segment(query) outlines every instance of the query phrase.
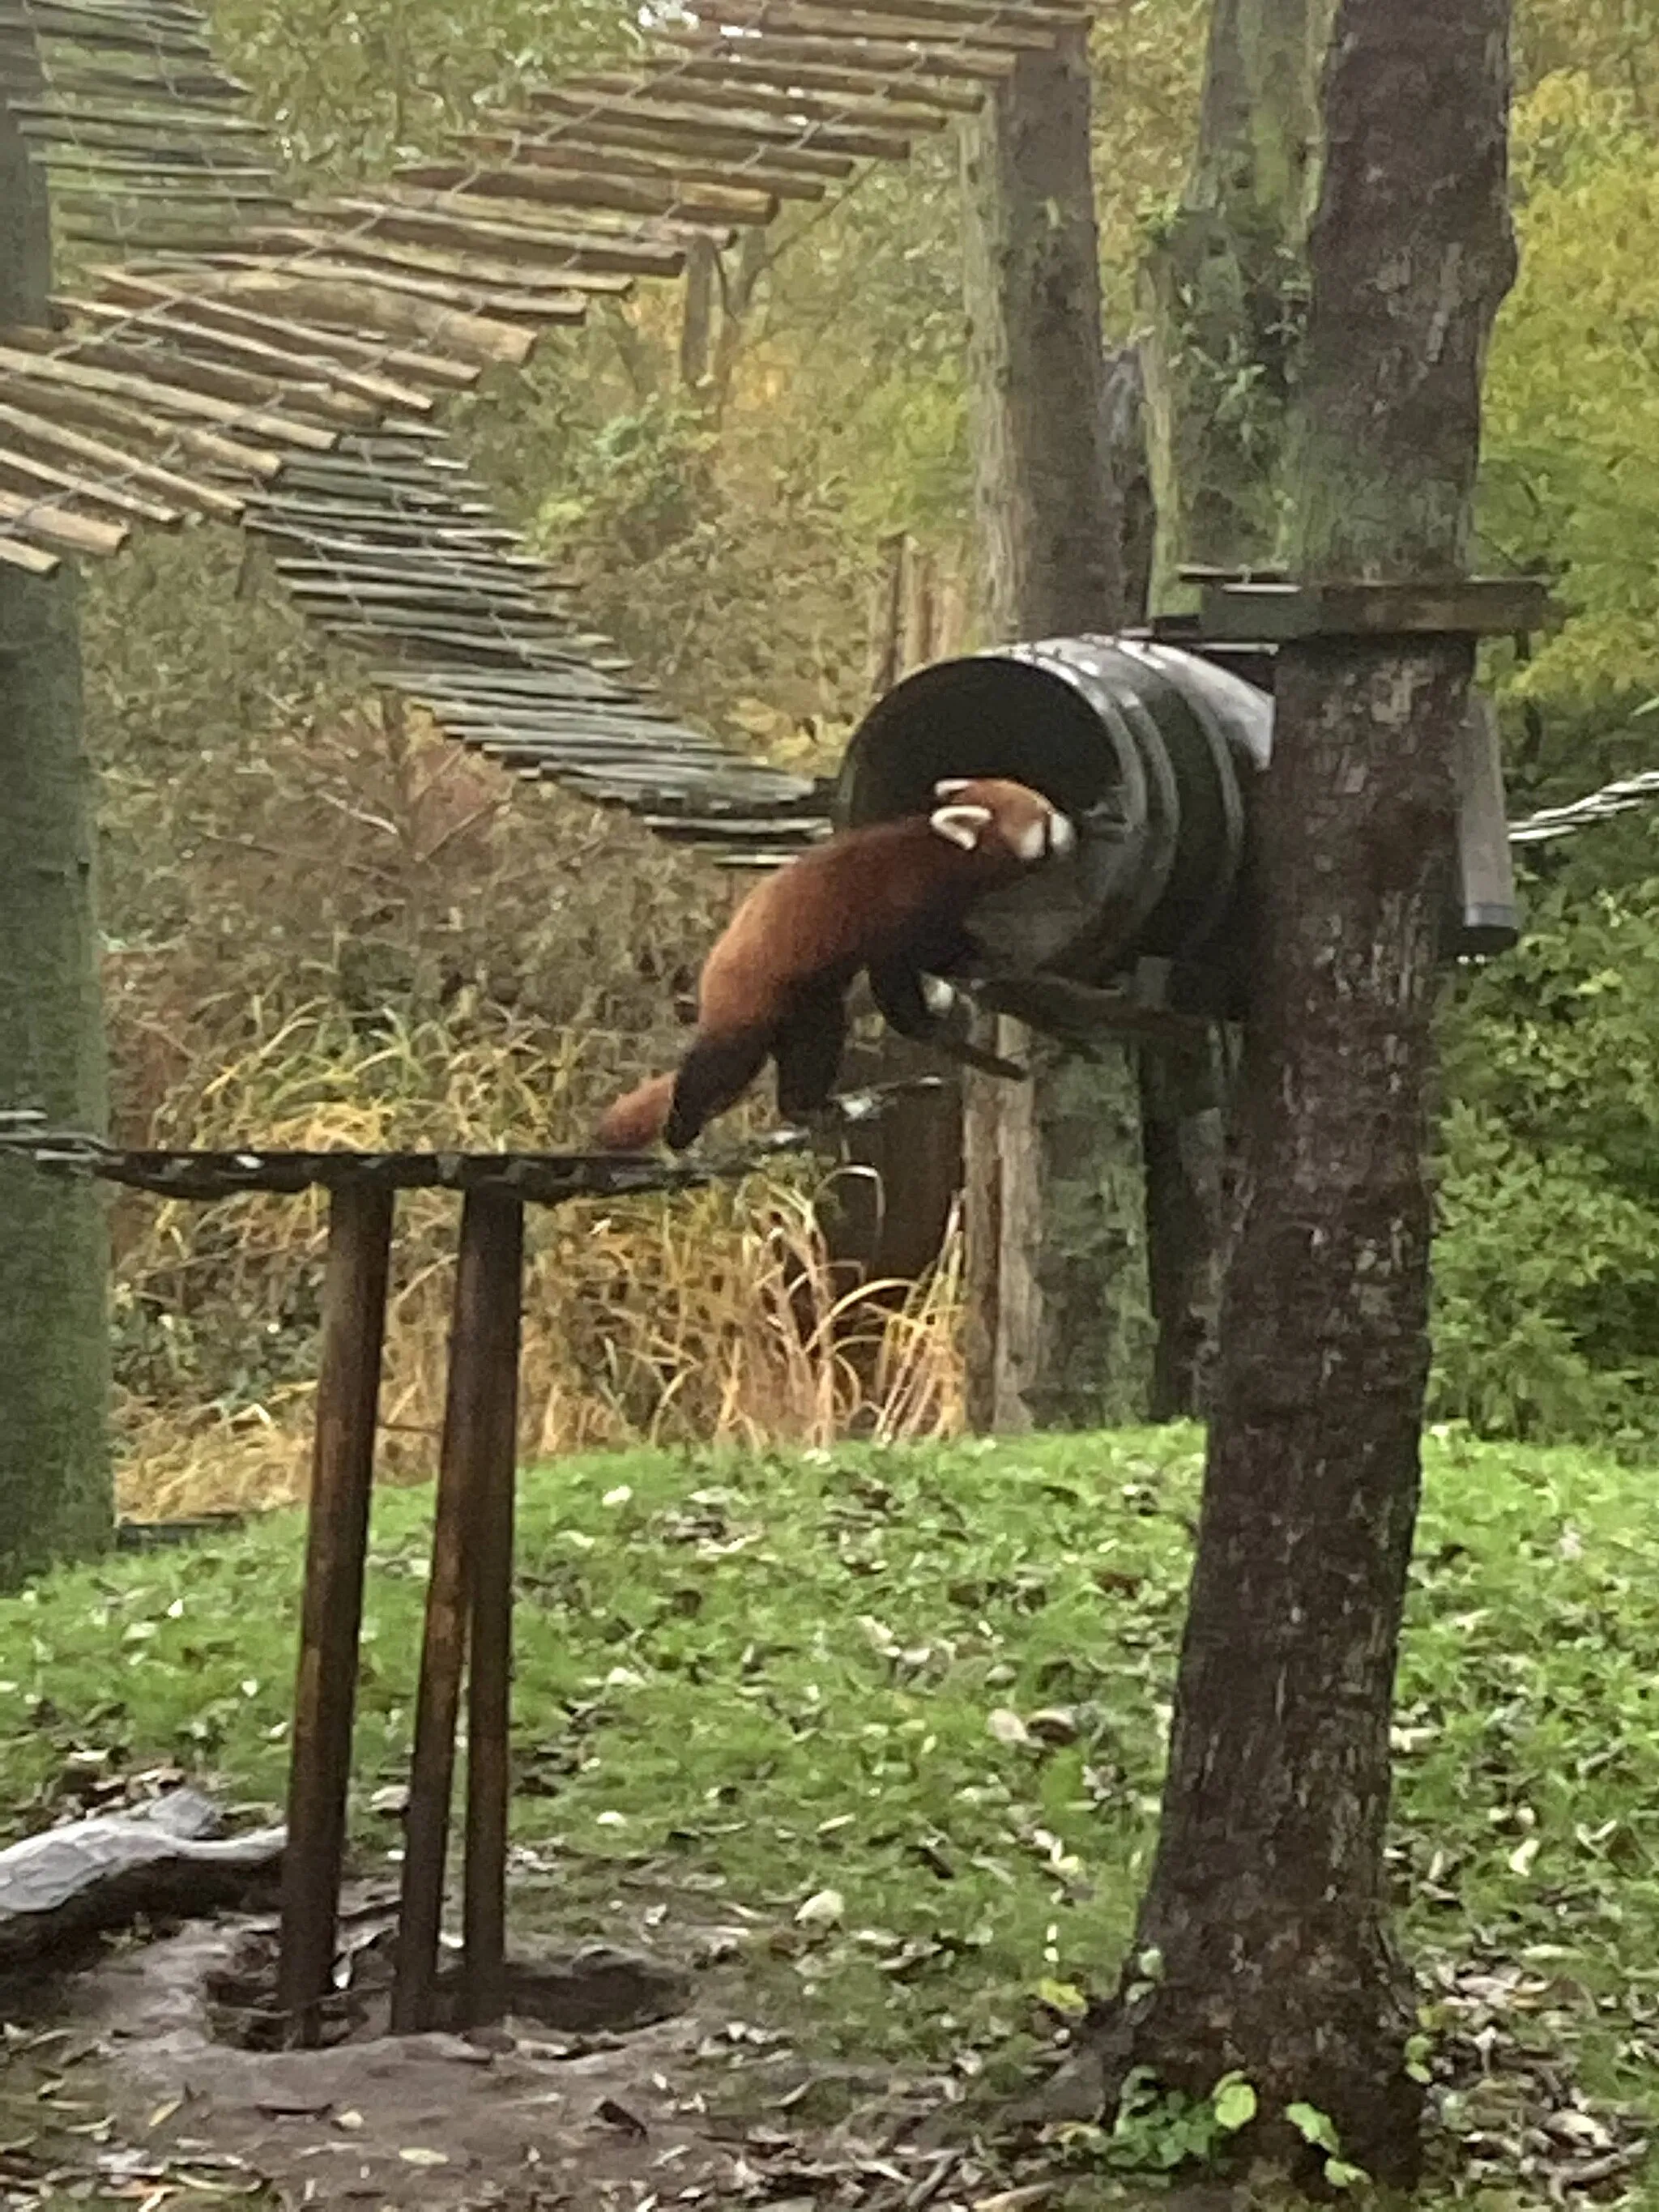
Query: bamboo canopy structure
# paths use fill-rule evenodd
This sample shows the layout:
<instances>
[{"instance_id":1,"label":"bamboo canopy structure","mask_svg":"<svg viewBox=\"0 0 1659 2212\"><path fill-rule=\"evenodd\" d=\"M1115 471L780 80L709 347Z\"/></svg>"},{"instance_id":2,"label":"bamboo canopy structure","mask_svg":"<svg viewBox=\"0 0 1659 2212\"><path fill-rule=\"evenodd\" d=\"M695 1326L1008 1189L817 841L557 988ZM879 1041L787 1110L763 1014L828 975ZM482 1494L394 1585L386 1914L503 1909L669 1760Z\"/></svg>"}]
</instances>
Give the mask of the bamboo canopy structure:
<instances>
[{"instance_id":1,"label":"bamboo canopy structure","mask_svg":"<svg viewBox=\"0 0 1659 2212\"><path fill-rule=\"evenodd\" d=\"M829 796L808 780L751 760L672 716L572 605L570 589L504 528L441 428L441 403L647 278L677 277L694 247L772 221L786 202L823 201L872 161L903 161L917 139L974 112L1018 61L1088 17L1078 0L696 0L685 25L644 37L631 65L578 76L456 136L447 158L404 166L386 184L299 199L240 83L217 63L204 14L186 0L0 0L0 94L52 180L57 234L93 262L88 277L54 300L54 328L0 328L0 562L47 574L66 556L112 556L141 526L175 530L203 518L237 523L271 541L283 585L309 618L368 657L376 678L415 697L448 734L520 773L635 811L657 830L763 865L825 834Z\"/></svg>"}]
</instances>

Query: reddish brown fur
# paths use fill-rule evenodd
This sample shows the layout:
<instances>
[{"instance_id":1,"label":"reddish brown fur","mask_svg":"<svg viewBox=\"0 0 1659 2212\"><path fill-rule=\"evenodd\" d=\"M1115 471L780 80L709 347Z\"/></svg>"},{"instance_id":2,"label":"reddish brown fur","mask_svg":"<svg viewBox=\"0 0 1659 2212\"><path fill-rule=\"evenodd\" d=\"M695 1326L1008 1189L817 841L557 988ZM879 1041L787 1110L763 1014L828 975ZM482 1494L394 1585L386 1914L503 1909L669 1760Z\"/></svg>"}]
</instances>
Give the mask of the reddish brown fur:
<instances>
[{"instance_id":1,"label":"reddish brown fur","mask_svg":"<svg viewBox=\"0 0 1659 2212\"><path fill-rule=\"evenodd\" d=\"M943 958L974 898L1018 874L1025 862L1009 841L1051 807L1039 794L1005 780L981 779L967 785L951 804L989 806L994 818L971 851L948 840L924 813L844 832L759 883L741 904L706 961L699 982L697 1036L676 1076L656 1076L613 1103L597 1126L596 1140L608 1150L641 1150L665 1135L682 1146L747 1090L770 1053L779 1059L781 1093L786 1086L786 1054L811 1061L813 1072L791 1087L826 1097L838 1060L844 1017L840 1004L856 974L873 963L909 951L927 968L929 945Z\"/></svg>"},{"instance_id":2,"label":"reddish brown fur","mask_svg":"<svg viewBox=\"0 0 1659 2212\"><path fill-rule=\"evenodd\" d=\"M672 1106L677 1077L671 1073L652 1077L611 1104L599 1123L594 1135L599 1146L611 1152L646 1150L659 1140Z\"/></svg>"}]
</instances>

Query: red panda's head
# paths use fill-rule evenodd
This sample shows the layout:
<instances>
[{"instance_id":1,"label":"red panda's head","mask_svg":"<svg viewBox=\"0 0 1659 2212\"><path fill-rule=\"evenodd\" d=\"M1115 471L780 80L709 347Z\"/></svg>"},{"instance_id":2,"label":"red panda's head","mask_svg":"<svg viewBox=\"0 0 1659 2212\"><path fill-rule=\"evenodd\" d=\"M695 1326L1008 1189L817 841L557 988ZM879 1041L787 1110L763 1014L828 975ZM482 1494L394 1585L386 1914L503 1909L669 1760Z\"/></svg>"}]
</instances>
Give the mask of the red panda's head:
<instances>
[{"instance_id":1,"label":"red panda's head","mask_svg":"<svg viewBox=\"0 0 1659 2212\"><path fill-rule=\"evenodd\" d=\"M1077 834L1072 821L1042 794L1014 781L995 778L942 780L935 785L935 798L945 802L929 815L929 825L935 833L969 852L1025 866L1074 851Z\"/></svg>"}]
</instances>

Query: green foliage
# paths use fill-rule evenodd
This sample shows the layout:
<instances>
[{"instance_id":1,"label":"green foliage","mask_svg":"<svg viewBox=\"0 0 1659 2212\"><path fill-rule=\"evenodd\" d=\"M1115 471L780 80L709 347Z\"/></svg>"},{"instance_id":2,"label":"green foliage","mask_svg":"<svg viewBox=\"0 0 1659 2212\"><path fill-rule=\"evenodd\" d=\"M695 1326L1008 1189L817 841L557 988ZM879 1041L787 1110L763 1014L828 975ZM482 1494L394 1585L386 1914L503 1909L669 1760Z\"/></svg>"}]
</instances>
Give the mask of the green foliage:
<instances>
[{"instance_id":1,"label":"green foliage","mask_svg":"<svg viewBox=\"0 0 1659 2212\"><path fill-rule=\"evenodd\" d=\"M335 177L383 173L394 161L441 147L447 134L483 115L518 105L527 85L617 54L637 32L639 11L619 0L365 0L342 8L332 0L210 0L214 34L226 58L251 87L260 114L275 128L287 157L301 170Z\"/></svg>"},{"instance_id":2,"label":"green foliage","mask_svg":"<svg viewBox=\"0 0 1659 2212\"><path fill-rule=\"evenodd\" d=\"M1436 1370L1430 1405L1436 1417L1467 1420L1481 1431L1535 1437L1649 1437L1659 1431L1659 1079L1652 1054L1653 1010L1659 999L1659 874L1599 893L1588 880L1594 856L1583 853L1572 875L1530 896L1528 933L1519 950L1480 975L1448 1023L1448 1110L1442 1123L1441 1229L1436 1252Z\"/></svg>"},{"instance_id":3,"label":"green foliage","mask_svg":"<svg viewBox=\"0 0 1659 2212\"><path fill-rule=\"evenodd\" d=\"M1511 691L1580 727L1593 716L1607 724L1659 691L1659 608L1652 587L1659 565L1659 271L1651 246L1659 220L1659 144L1639 125L1629 92L1610 89L1578 71L1545 77L1516 111L1516 167L1521 191L1522 270L1494 339L1486 390L1482 533L1507 564L1546 567L1556 575L1570 619L1514 678ZM1582 750L1572 764L1581 780L1586 772Z\"/></svg>"}]
</instances>

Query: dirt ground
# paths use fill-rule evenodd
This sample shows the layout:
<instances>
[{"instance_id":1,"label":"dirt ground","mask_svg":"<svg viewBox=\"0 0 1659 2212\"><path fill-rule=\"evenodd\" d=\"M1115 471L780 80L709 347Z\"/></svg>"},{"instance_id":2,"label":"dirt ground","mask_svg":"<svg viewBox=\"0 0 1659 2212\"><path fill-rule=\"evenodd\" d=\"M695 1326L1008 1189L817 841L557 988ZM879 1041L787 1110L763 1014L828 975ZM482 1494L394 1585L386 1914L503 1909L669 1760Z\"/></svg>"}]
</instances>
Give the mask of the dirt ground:
<instances>
[{"instance_id":1,"label":"dirt ground","mask_svg":"<svg viewBox=\"0 0 1659 2212\"><path fill-rule=\"evenodd\" d=\"M676 1966L592 1947L554 1964L551 2012L585 2022L575 2029L517 2018L478 2040L444 2033L397 2039L373 2033L330 2049L287 2052L240 2049L221 2038L224 1978L266 1924L245 1919L193 1924L167 1938L109 1954L55 1988L50 2027L9 2029L8 2075L0 2114L0 2204L38 2205L92 2194L161 2205L271 2191L283 2205L392 2207L450 2212L473 2206L643 2211L658 2205L882 2206L1014 2212L1049 2195L973 2145L954 2082L806 2063L778 2035L738 2020ZM613 2028L598 2024L606 2008L636 2023Z\"/></svg>"}]
</instances>

